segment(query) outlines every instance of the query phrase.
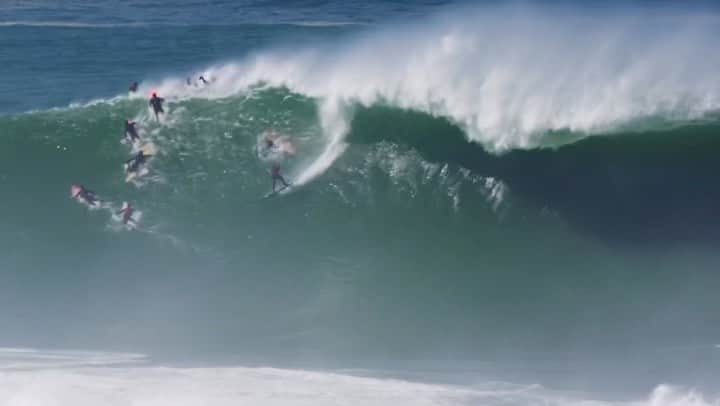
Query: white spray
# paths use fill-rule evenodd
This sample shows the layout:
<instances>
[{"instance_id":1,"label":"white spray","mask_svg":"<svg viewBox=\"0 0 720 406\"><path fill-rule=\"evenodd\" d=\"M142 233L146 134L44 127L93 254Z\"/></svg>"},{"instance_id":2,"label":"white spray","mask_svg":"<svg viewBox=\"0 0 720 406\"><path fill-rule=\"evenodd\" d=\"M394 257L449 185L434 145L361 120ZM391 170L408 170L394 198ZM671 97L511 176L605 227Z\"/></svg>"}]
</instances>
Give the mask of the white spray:
<instances>
[{"instance_id":1,"label":"white spray","mask_svg":"<svg viewBox=\"0 0 720 406\"><path fill-rule=\"evenodd\" d=\"M240 62L209 68L203 72L216 80L210 87L188 87L183 79L169 79L155 86L161 93L175 97L227 97L261 84L274 87L286 87L294 92L316 98L320 104L320 120L328 145L313 162L298 175L297 183L305 183L325 171L345 148L344 139L350 129L350 106L383 103L401 108L412 109L447 118L465 131L469 139L494 152L541 146L548 131L563 130L590 134L607 131L635 121L659 116L673 120L695 119L720 108L720 57L712 40L720 30L718 19L707 14L700 16L669 9L649 13L617 9L601 16L578 9L546 11L529 6L509 6L493 8L483 6L467 9L413 25L398 26L370 34L339 45L309 46L304 49L277 49L256 54Z\"/></svg>"}]
</instances>

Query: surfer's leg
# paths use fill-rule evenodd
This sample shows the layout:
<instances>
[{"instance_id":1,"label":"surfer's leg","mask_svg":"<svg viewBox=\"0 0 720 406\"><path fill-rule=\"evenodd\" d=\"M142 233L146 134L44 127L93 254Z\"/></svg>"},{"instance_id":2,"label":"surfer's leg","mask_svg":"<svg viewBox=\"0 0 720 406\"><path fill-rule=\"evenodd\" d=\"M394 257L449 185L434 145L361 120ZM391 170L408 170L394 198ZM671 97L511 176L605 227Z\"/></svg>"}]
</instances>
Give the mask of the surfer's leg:
<instances>
[{"instance_id":1,"label":"surfer's leg","mask_svg":"<svg viewBox=\"0 0 720 406\"><path fill-rule=\"evenodd\" d=\"M272 178L273 182L272 189L274 193L276 190L276 182L277 178L275 177Z\"/></svg>"}]
</instances>

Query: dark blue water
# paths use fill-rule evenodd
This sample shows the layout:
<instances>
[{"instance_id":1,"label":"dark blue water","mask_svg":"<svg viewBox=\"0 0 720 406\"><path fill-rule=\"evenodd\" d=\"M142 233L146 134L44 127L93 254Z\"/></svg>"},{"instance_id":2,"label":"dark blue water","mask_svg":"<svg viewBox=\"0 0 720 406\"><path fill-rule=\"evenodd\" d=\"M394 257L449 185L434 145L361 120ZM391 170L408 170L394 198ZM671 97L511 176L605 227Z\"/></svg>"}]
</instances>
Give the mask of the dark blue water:
<instances>
[{"instance_id":1,"label":"dark blue water","mask_svg":"<svg viewBox=\"0 0 720 406\"><path fill-rule=\"evenodd\" d=\"M73 1L62 5L49 1L30 1L0 6L0 46L5 52L2 74L7 78L0 85L0 112L14 112L64 106L72 102L81 102L123 94L131 82L159 78L173 74L187 74L211 64L238 59L253 51L276 45L294 47L332 40L385 21L396 23L408 22L447 6L450 1L421 1L410 3L399 1L342 2L313 1L287 2L269 1L182 1L165 3L150 1L129 1L118 4L113 1Z\"/></svg>"}]
</instances>

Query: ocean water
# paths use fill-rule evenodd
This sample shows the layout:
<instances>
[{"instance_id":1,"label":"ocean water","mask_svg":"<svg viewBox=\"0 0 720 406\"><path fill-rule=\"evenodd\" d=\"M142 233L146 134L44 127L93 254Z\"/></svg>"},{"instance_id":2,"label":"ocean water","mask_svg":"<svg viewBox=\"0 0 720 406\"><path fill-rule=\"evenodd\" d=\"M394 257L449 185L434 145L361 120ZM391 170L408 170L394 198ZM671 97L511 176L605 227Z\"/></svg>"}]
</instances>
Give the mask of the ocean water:
<instances>
[{"instance_id":1,"label":"ocean water","mask_svg":"<svg viewBox=\"0 0 720 406\"><path fill-rule=\"evenodd\" d=\"M0 4L0 183L3 187L0 242L0 405L571 405L720 405L720 215L720 159L720 57L716 51L720 30L720 13L712 3L594 3L402 1L329 2L225 1L14 1ZM144 176L126 183L122 165L137 148L121 142L124 119L137 120L141 138L157 147ZM101 196L104 206L92 210L69 197L72 183L81 183ZM293 187L269 198L271 162L278 162ZM141 213L135 230L121 225L115 212L127 200ZM166 114L156 121L146 102L152 90L164 97ZM269 128L281 135L279 151L264 151L262 137ZM126 91L132 80L140 83L136 94Z\"/></svg>"}]
</instances>

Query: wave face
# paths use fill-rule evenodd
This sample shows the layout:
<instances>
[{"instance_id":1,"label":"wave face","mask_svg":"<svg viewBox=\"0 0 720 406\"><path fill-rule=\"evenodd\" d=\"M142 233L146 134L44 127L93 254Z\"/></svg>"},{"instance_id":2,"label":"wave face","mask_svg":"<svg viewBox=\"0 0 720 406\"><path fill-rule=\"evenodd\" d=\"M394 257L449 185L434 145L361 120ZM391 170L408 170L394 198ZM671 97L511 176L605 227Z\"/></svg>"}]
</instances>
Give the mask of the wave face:
<instances>
[{"instance_id":1,"label":"wave face","mask_svg":"<svg viewBox=\"0 0 720 406\"><path fill-rule=\"evenodd\" d=\"M103 73L99 79L70 72L75 61L58 57L55 69L26 82L29 94L50 93L44 100L74 102L68 107L47 109L0 97L4 111L29 110L0 115L0 181L3 187L0 239L0 303L3 346L145 353L165 363L268 365L280 368L388 371L417 380L530 382L639 399L654 388L649 404L706 404L713 397L658 384L668 382L715 394L720 326L716 321L719 220L718 101L715 13L694 13L677 7L597 10L517 5L455 8L420 25L399 22L387 28L303 23L271 29L257 25L188 27L158 26L152 32L163 47L138 52L151 63L128 62L128 69L147 74L136 95L104 96L101 79L117 75L128 46L110 42L144 38L149 32L141 26L0 26L14 45L31 34L53 41L79 36ZM37 378L75 383L88 373L113 388L136 387L131 376L156 377L172 388L183 387L189 369L93 370L57 371ZM442 385L430 388L426 398L398 397L398 402L436 404L543 403L547 392L533 389L521 399L454 390ZM157 145L146 176L126 184L121 166L132 150L120 142L123 119L137 120L142 138ZM296 185L289 193L264 198L272 186L262 148L262 134L271 127L296 151L281 161L282 173ZM289 371L208 368L196 372L214 394L216 379L254 388L256 380L302 380ZM104 209L89 210L67 196L71 183L83 183L104 199ZM127 200L143 213L138 230L128 231L112 215ZM165 118L156 123L144 97L154 89L167 99ZM186 85L187 73L206 75L213 83ZM398 389L393 382L371 381L385 395ZM324 386L347 379L320 374ZM227 62L224 45L243 55ZM32 56L12 55L19 60L43 58L43 48ZM200 57L219 62L196 66ZM115 24L90 19L77 24ZM47 90L60 80L63 92ZM148 401L140 391L128 398ZM19 373L12 380L36 379Z\"/></svg>"},{"instance_id":2,"label":"wave face","mask_svg":"<svg viewBox=\"0 0 720 406\"><path fill-rule=\"evenodd\" d=\"M419 369L444 367L466 358L524 365L540 354L554 367L561 354L579 363L596 362L600 352L606 358L593 374L622 365L626 372L654 360L664 381L685 383L686 354L712 356L718 327L702 309L715 306L717 220L712 214L720 191L713 179L717 172L715 123L655 132L595 137L555 149L512 152L498 157L467 141L458 126L422 113L379 107L355 110L343 153L319 177L284 196L261 199L271 189L267 163L257 158L258 139L268 126L290 137L298 153L281 165L290 180L302 177L327 147L316 100L284 90L263 88L235 97L208 100L195 98L168 103L168 119L158 126L147 112L144 100L123 100L64 110L1 117L0 126L8 130L1 158L7 216L1 243L9 249L3 259L8 282L2 289L6 299L23 312L4 314L7 343L149 352L171 358L232 356L244 361L373 367L421 359ZM133 116L160 151L149 163L150 173L136 184L124 183L121 164L131 152L119 142L118 122ZM68 198L69 183L80 182L95 190L115 211L125 199L143 213L140 231L126 233L106 210L88 210ZM629 364L614 357L631 347L638 358ZM534 379L554 379L569 372L562 370Z\"/></svg>"}]
</instances>

